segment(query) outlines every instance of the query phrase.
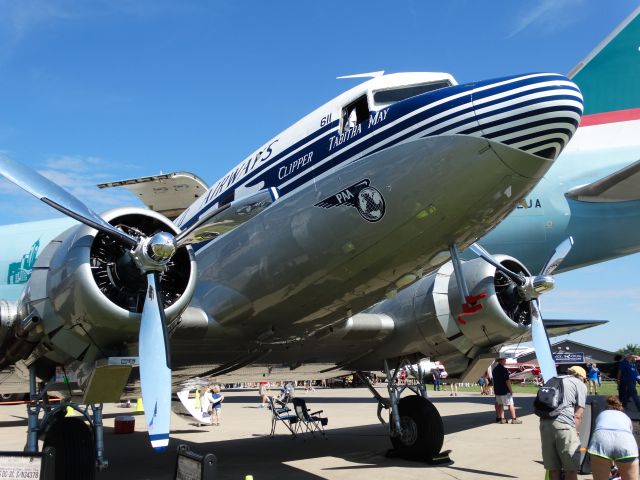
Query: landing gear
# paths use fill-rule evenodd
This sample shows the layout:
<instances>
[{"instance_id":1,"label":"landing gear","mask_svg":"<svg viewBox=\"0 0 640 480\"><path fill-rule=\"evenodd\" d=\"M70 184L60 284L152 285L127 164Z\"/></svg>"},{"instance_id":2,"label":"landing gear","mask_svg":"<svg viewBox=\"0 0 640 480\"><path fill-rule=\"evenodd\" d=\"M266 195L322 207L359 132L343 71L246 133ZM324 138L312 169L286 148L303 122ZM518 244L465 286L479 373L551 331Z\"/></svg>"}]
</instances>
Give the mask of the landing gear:
<instances>
[{"instance_id":1,"label":"landing gear","mask_svg":"<svg viewBox=\"0 0 640 480\"><path fill-rule=\"evenodd\" d=\"M55 447L55 479L81 479L94 480L96 471L95 464L96 453L93 433L90 427L81 419L77 417L70 417L58 416L51 421L45 432L44 447Z\"/></svg>"},{"instance_id":2,"label":"landing gear","mask_svg":"<svg viewBox=\"0 0 640 480\"><path fill-rule=\"evenodd\" d=\"M96 468L101 470L107 467L108 463L104 457L103 429L102 418L102 404L89 405L83 408L72 402L63 401L57 404L49 403L47 393L48 385L38 390L34 371L30 368L30 402L27 406L28 420L28 437L25 452L38 452L38 438L44 438L44 447L55 447L55 478L65 480L81 479L91 480L95 478ZM70 408L82 416L70 417L66 416Z\"/></svg>"},{"instance_id":3,"label":"landing gear","mask_svg":"<svg viewBox=\"0 0 640 480\"><path fill-rule=\"evenodd\" d=\"M398 407L400 418L400 429L399 434L391 435L391 441L398 455L403 458L414 460L421 460L430 462L437 457L443 446L444 437L443 422L435 406L427 399L415 395L402 398L399 403Z\"/></svg>"},{"instance_id":4,"label":"landing gear","mask_svg":"<svg viewBox=\"0 0 640 480\"><path fill-rule=\"evenodd\" d=\"M405 459L425 461L429 463L445 463L450 462L448 452L440 453L444 442L444 431L442 419L436 408L428 399L422 380L425 372L416 369L408 359L402 359L397 362L395 370L392 375L386 360L384 366L387 377L387 386L389 394L389 399L383 398L363 373L355 372L365 383L378 401L378 417L381 423L385 423L381 415L382 409L391 409L389 425L389 433L394 449L392 453ZM402 370L410 372L417 381L415 384L399 379L399 374ZM411 390L415 395L399 398L405 389Z\"/></svg>"}]
</instances>

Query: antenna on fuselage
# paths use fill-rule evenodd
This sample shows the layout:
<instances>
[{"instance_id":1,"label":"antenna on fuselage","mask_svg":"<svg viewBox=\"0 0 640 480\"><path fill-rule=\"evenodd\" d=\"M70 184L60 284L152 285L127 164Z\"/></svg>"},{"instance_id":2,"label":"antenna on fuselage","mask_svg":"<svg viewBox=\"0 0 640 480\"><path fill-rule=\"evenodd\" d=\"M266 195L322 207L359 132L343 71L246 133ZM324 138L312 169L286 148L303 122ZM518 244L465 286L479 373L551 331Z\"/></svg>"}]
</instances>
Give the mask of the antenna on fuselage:
<instances>
[{"instance_id":1,"label":"antenna on fuselage","mask_svg":"<svg viewBox=\"0 0 640 480\"><path fill-rule=\"evenodd\" d=\"M384 75L384 71L375 71L377 72L373 72L356 74L341 76L335 77L338 79L361 78L375 78L380 77Z\"/></svg>"}]
</instances>

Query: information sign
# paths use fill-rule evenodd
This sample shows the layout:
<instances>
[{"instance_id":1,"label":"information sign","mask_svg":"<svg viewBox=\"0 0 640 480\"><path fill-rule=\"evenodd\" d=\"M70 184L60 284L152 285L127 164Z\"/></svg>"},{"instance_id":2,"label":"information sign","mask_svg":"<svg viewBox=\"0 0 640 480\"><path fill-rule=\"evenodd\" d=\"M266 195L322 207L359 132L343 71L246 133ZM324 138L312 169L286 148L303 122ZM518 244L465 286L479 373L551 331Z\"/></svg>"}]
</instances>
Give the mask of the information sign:
<instances>
[{"instance_id":1,"label":"information sign","mask_svg":"<svg viewBox=\"0 0 640 480\"><path fill-rule=\"evenodd\" d=\"M580 364L585 362L585 357L583 352L559 352L552 354L555 363L562 364Z\"/></svg>"},{"instance_id":2,"label":"information sign","mask_svg":"<svg viewBox=\"0 0 640 480\"><path fill-rule=\"evenodd\" d=\"M54 469L55 449L48 447L41 453L9 452L0 452L0 479L21 479L48 480L54 478Z\"/></svg>"}]
</instances>

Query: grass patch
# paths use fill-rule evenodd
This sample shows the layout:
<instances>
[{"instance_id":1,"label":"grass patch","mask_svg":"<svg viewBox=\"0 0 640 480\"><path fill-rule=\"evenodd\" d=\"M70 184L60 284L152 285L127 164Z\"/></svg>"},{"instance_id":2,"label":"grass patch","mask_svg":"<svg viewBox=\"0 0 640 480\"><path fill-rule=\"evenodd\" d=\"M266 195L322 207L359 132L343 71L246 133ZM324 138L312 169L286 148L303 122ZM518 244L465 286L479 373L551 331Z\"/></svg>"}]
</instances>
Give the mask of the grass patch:
<instances>
[{"instance_id":1,"label":"grass patch","mask_svg":"<svg viewBox=\"0 0 640 480\"><path fill-rule=\"evenodd\" d=\"M598 389L598 395L608 396L618 394L616 381L604 381ZM530 384L512 383L512 386L514 393L522 393L535 395L539 389L536 385ZM467 387L461 386L457 387L459 392L475 392L479 393L480 389L477 385ZM447 385L445 390L450 390L449 386Z\"/></svg>"}]
</instances>

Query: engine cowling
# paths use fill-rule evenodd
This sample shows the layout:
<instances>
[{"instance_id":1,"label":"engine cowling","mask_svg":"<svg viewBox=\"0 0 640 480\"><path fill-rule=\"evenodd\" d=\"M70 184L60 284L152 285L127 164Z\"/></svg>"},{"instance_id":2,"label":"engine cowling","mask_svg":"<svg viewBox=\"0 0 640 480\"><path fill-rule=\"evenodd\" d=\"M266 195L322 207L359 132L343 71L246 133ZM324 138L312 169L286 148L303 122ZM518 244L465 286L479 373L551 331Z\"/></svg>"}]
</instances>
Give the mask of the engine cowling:
<instances>
[{"instance_id":1,"label":"engine cowling","mask_svg":"<svg viewBox=\"0 0 640 480\"><path fill-rule=\"evenodd\" d=\"M80 357L91 343L103 351L118 350L123 343L136 342L146 288L146 278L130 259L127 249L107 235L82 224L70 228L49 244L39 257L26 290L19 302L20 316L29 315L43 319L44 334L49 336L47 342L67 360ZM194 293L196 280L196 265L192 249L188 247L179 249L169 262L160 280L167 324L177 318L188 305ZM150 235L159 231L177 232L175 225L165 217L153 211L137 208L122 208L109 211L102 215L105 220L132 235Z\"/></svg>"},{"instance_id":2,"label":"engine cowling","mask_svg":"<svg viewBox=\"0 0 640 480\"><path fill-rule=\"evenodd\" d=\"M464 300L460 294L451 262L446 263L434 272L423 277L410 286L402 290L393 298L381 302L364 313L386 315L394 320L395 329L387 342L377 348L374 354L364 358L357 368L366 369L382 359L413 355L433 358L444 362L449 372L455 375L463 372L477 355L488 351L492 347L528 335L530 330L529 302L522 299L500 271L480 258L462 262L462 270L471 299ZM497 254L496 259L513 271L529 275L523 264L514 258Z\"/></svg>"},{"instance_id":3,"label":"engine cowling","mask_svg":"<svg viewBox=\"0 0 640 480\"><path fill-rule=\"evenodd\" d=\"M443 282L447 282L447 305L443 305L440 297L434 295L434 304L440 318L446 311L449 315L449 321L454 321L457 327L474 346L481 347L492 346L512 339L528 331L530 323L529 302L521 299L514 285L501 271L479 258L464 263L462 269L469 292L468 302L463 302L451 263L440 268L433 292L438 291ZM497 254L494 258L512 271L529 276L528 270L515 258Z\"/></svg>"}]
</instances>

